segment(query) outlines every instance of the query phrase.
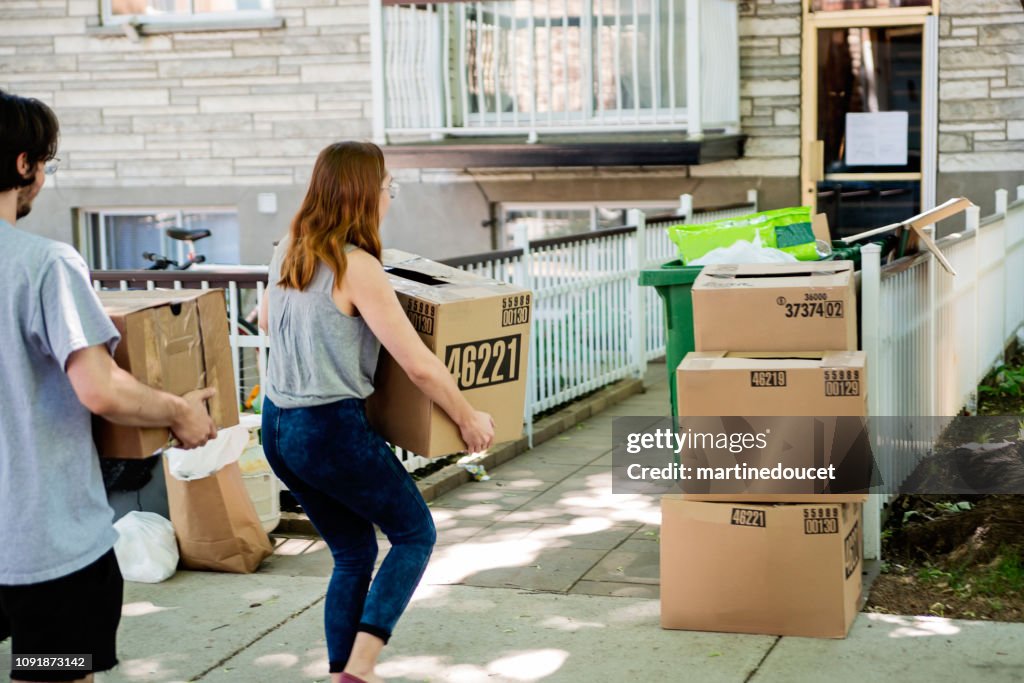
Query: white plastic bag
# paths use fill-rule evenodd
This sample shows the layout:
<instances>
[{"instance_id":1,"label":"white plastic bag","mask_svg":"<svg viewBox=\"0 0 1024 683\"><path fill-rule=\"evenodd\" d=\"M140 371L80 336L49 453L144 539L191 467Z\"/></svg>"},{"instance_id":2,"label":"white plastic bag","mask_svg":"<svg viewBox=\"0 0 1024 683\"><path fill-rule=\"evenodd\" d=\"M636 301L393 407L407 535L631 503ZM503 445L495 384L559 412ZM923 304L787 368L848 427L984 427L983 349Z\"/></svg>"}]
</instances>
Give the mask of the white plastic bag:
<instances>
[{"instance_id":1,"label":"white plastic bag","mask_svg":"<svg viewBox=\"0 0 1024 683\"><path fill-rule=\"evenodd\" d=\"M180 480L188 481L205 478L212 475L225 466L238 460L248 444L250 436L248 428L242 424L219 430L217 437L201 447L190 450L171 448L166 450L165 454L171 475Z\"/></svg>"},{"instance_id":2,"label":"white plastic bag","mask_svg":"<svg viewBox=\"0 0 1024 683\"><path fill-rule=\"evenodd\" d=\"M754 243L744 240L739 240L728 247L722 247L714 249L703 256L687 263L687 265L735 264L756 264L793 263L798 261L792 254L776 249L762 246L759 237Z\"/></svg>"},{"instance_id":3,"label":"white plastic bag","mask_svg":"<svg viewBox=\"0 0 1024 683\"><path fill-rule=\"evenodd\" d=\"M114 527L120 536L113 547L124 579L128 581L147 583L158 583L171 577L175 573L179 560L179 552L173 527L170 521L155 513L132 511L115 523Z\"/></svg>"}]
</instances>

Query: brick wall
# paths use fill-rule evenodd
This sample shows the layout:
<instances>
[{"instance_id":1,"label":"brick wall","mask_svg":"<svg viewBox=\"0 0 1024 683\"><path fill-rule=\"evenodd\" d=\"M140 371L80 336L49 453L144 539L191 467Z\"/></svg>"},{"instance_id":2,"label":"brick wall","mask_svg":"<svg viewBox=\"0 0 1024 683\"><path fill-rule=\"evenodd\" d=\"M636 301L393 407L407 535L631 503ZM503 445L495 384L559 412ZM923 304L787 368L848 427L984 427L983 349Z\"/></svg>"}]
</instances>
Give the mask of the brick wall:
<instances>
[{"instance_id":1,"label":"brick wall","mask_svg":"<svg viewBox=\"0 0 1024 683\"><path fill-rule=\"evenodd\" d=\"M6 0L0 4L0 87L50 102L62 122L60 184L64 188L162 186L304 186L317 152L329 141L346 138L368 138L371 132L371 99L368 4L363 0L275 0L275 14L285 20L285 28L192 32L145 36L134 42L123 35L99 35L99 0Z\"/></svg>"}]
</instances>

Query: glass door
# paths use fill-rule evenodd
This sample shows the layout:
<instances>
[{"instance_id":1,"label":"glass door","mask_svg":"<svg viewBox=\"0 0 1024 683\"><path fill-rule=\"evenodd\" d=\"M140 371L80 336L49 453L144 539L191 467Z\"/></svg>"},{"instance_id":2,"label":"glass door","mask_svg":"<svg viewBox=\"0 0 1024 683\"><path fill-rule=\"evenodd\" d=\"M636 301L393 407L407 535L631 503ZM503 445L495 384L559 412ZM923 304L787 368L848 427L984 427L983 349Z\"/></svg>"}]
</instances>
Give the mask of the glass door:
<instances>
[{"instance_id":1,"label":"glass door","mask_svg":"<svg viewBox=\"0 0 1024 683\"><path fill-rule=\"evenodd\" d=\"M922 210L933 174L926 172L935 155L931 85L928 70L928 14L932 8L860 10L864 3L853 3L855 11L814 12L814 7L838 5L811 0L804 33L803 118L803 200L827 215L834 237L846 236L906 218Z\"/></svg>"}]
</instances>

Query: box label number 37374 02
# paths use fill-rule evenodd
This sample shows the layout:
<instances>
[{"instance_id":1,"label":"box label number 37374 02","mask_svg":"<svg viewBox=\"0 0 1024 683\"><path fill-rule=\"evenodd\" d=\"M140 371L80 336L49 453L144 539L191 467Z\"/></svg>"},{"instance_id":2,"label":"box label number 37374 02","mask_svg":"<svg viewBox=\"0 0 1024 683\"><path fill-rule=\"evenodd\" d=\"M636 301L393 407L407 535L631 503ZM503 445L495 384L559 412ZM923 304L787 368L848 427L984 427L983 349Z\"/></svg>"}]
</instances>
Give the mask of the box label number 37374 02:
<instances>
[{"instance_id":1,"label":"box label number 37374 02","mask_svg":"<svg viewBox=\"0 0 1024 683\"><path fill-rule=\"evenodd\" d=\"M448 346L445 351L445 362L449 371L455 378L461 390L474 389L518 380L520 375L521 334Z\"/></svg>"}]
</instances>

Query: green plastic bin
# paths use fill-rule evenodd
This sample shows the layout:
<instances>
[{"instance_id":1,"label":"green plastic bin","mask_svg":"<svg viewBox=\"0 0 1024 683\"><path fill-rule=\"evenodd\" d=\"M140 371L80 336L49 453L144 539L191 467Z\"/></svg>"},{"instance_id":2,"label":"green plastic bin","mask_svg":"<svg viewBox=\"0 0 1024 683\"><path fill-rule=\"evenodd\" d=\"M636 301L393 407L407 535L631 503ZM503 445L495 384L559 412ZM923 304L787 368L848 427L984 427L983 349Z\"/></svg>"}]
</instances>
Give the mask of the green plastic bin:
<instances>
[{"instance_id":1,"label":"green plastic bin","mask_svg":"<svg viewBox=\"0 0 1024 683\"><path fill-rule=\"evenodd\" d=\"M676 369L686 354L694 350L694 334L693 311L691 293L692 285L704 266L684 266L679 259L664 264L656 269L640 270L639 281L640 286L653 286L664 303L666 338L666 364L670 393L670 415L677 415L677 405Z\"/></svg>"}]
</instances>

